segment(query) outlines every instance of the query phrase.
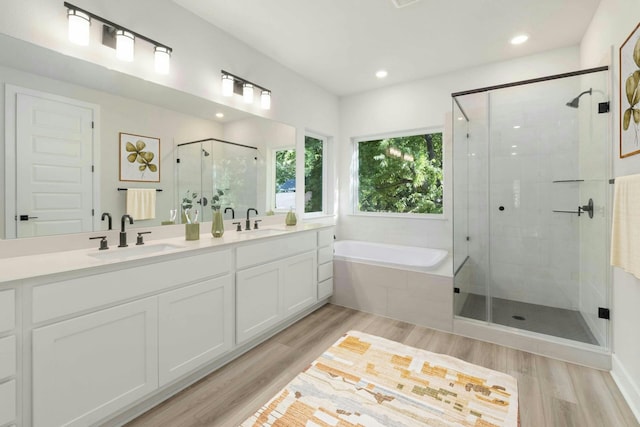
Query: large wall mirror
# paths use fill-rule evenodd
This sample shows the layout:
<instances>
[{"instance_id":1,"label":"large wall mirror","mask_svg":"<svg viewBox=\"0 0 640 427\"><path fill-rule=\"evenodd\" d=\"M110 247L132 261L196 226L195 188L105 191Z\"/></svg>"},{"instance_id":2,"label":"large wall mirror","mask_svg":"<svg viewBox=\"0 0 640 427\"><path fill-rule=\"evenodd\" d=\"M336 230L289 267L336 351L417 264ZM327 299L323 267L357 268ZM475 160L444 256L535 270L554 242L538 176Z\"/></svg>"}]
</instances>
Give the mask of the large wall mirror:
<instances>
[{"instance_id":1,"label":"large wall mirror","mask_svg":"<svg viewBox=\"0 0 640 427\"><path fill-rule=\"evenodd\" d=\"M181 208L186 192L198 193L200 221L212 220L211 206L233 207L237 217L249 208L256 208L263 214L276 208L274 188L276 154L281 147L295 147L296 141L295 128L111 70L0 34L0 83L4 92L0 117L3 122L3 149L0 159L6 170L0 181L0 236L6 239L106 230L108 221L101 221L102 212L110 212L115 229L126 210L126 188L143 188L161 190L156 193L156 214L154 219L136 221L132 227L160 226L163 221L170 220L172 210ZM159 148L154 155L159 167L158 181L120 181L120 133L159 139ZM224 193L223 199L210 203L219 190ZM82 211L85 218L80 220L74 211ZM230 210L224 218L232 218Z\"/></svg>"}]
</instances>

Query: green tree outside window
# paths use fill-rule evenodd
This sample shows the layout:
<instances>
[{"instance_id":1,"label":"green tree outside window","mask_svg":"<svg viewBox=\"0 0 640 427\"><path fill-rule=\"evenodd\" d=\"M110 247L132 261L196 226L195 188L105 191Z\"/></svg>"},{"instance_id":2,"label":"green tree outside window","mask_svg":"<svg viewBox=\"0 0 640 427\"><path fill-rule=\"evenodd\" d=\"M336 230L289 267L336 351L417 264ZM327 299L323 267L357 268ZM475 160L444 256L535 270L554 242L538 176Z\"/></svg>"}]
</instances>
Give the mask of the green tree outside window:
<instances>
[{"instance_id":1,"label":"green tree outside window","mask_svg":"<svg viewBox=\"0 0 640 427\"><path fill-rule=\"evenodd\" d=\"M401 137L396 137L358 142L358 194L357 207L360 212L379 212L429 214L442 214L443 210L443 168L442 158L443 154L442 133L430 133Z\"/></svg>"}]
</instances>

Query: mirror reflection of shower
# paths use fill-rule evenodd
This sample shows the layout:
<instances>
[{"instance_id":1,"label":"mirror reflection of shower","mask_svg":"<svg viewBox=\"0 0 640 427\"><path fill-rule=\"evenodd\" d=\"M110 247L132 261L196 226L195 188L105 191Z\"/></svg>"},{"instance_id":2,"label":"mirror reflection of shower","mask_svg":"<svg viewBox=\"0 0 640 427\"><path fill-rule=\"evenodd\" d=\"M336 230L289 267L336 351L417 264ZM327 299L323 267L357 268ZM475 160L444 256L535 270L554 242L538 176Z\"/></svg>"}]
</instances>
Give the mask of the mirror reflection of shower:
<instances>
[{"instance_id":1,"label":"mirror reflection of shower","mask_svg":"<svg viewBox=\"0 0 640 427\"><path fill-rule=\"evenodd\" d=\"M580 97L586 94L592 95L592 88L591 88L587 91L585 91L581 93L575 98L569 102L566 103L566 106L573 108L578 108L579 106L579 101Z\"/></svg>"}]
</instances>

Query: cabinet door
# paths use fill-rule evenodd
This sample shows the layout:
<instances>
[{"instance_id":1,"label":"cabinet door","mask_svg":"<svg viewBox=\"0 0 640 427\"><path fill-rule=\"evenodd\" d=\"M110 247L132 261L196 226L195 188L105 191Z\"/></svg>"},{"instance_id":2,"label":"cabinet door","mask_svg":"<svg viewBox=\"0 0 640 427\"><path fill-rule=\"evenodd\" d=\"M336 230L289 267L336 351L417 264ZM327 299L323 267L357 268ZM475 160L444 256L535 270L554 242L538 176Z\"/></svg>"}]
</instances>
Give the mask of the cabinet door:
<instances>
[{"instance_id":1,"label":"cabinet door","mask_svg":"<svg viewBox=\"0 0 640 427\"><path fill-rule=\"evenodd\" d=\"M114 307L33 330L33 426L54 426L63 425L76 426L92 424L158 388L157 298L153 297Z\"/></svg>"},{"instance_id":2,"label":"cabinet door","mask_svg":"<svg viewBox=\"0 0 640 427\"><path fill-rule=\"evenodd\" d=\"M227 275L221 278L213 279L163 294L159 296L159 364L160 386L164 385L228 351L232 347L233 333L233 292L231 276Z\"/></svg>"},{"instance_id":3,"label":"cabinet door","mask_svg":"<svg viewBox=\"0 0 640 427\"><path fill-rule=\"evenodd\" d=\"M316 261L316 252L309 253L296 256L283 261L283 288L282 288L284 315L285 318L298 312L316 302L317 298Z\"/></svg>"},{"instance_id":4,"label":"cabinet door","mask_svg":"<svg viewBox=\"0 0 640 427\"><path fill-rule=\"evenodd\" d=\"M281 274L280 261L236 272L236 325L237 343L240 344L258 335L277 323L281 318L280 280Z\"/></svg>"}]
</instances>

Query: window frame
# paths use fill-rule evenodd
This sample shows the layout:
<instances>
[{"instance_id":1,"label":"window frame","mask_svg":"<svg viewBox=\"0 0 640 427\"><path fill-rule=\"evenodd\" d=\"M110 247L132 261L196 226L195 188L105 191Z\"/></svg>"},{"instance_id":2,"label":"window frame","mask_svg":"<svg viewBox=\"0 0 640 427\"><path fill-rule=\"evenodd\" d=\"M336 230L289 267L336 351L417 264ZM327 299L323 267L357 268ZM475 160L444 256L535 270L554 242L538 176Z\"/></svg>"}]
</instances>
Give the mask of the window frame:
<instances>
[{"instance_id":1,"label":"window frame","mask_svg":"<svg viewBox=\"0 0 640 427\"><path fill-rule=\"evenodd\" d=\"M443 126L430 127L377 134L356 137L352 137L351 181L350 190L350 210L349 215L367 217L376 217L380 218L385 217L393 218L412 219L448 220L445 192L445 185L446 173L445 169L446 161L445 134ZM397 138L425 134L433 134L436 133L442 133L442 165L443 179L441 184L443 193L442 198L442 213L409 213L387 212L368 212L359 210L359 143L389 138Z\"/></svg>"}]
</instances>

